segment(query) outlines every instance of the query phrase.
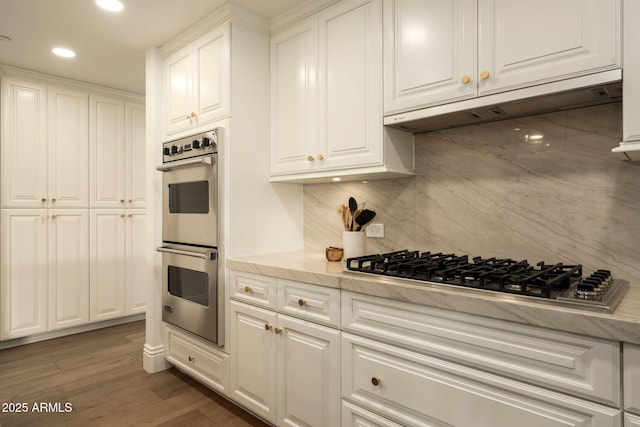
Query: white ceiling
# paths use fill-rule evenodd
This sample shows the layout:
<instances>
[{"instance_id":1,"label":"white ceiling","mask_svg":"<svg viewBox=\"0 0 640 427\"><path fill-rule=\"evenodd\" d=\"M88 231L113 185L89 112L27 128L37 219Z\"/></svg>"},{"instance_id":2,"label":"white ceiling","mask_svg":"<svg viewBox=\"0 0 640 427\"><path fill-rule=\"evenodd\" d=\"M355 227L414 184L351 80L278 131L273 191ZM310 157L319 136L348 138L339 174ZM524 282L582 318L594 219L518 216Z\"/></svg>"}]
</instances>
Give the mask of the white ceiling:
<instances>
[{"instance_id":1,"label":"white ceiling","mask_svg":"<svg viewBox=\"0 0 640 427\"><path fill-rule=\"evenodd\" d=\"M145 51L148 47L161 45L226 2L226 0L121 0L125 8L123 12L117 13L106 12L96 6L94 0L0 0L0 34L11 38L10 42L0 40L0 64L32 70L138 93L145 93ZM306 2L302 0L233 0L234 3L270 19L297 5ZM59 45L73 49L77 55L75 59L59 59L51 53L51 49Z\"/></svg>"}]
</instances>

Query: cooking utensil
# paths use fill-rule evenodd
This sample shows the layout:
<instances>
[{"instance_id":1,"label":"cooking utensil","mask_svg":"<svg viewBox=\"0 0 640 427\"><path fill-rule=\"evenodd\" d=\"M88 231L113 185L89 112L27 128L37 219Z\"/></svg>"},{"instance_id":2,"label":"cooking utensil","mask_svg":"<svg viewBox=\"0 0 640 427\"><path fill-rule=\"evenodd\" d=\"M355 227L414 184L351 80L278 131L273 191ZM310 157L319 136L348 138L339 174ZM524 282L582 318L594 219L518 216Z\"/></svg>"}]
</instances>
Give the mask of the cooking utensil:
<instances>
[{"instance_id":1,"label":"cooking utensil","mask_svg":"<svg viewBox=\"0 0 640 427\"><path fill-rule=\"evenodd\" d=\"M351 215L351 222L350 226L349 231L353 231L354 229L354 217L355 213L358 208L357 202L354 197L350 197L348 201L350 213Z\"/></svg>"},{"instance_id":2,"label":"cooking utensil","mask_svg":"<svg viewBox=\"0 0 640 427\"><path fill-rule=\"evenodd\" d=\"M375 212L368 209L364 209L357 217L355 221L358 225L356 230L354 231L360 231L371 221L372 221L376 214Z\"/></svg>"}]
</instances>

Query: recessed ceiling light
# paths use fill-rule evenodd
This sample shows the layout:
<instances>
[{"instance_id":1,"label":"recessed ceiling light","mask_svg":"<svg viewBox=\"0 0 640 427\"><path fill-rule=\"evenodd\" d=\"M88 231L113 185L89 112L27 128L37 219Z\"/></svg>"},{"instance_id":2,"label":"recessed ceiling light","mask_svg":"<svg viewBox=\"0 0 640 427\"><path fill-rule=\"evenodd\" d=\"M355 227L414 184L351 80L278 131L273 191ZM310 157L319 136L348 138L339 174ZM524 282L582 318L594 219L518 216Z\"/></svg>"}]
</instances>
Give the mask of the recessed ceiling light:
<instances>
[{"instance_id":1,"label":"recessed ceiling light","mask_svg":"<svg viewBox=\"0 0 640 427\"><path fill-rule=\"evenodd\" d=\"M57 47L52 49L52 52L56 55L65 58L72 58L76 56L75 52L71 50L66 48Z\"/></svg>"},{"instance_id":2,"label":"recessed ceiling light","mask_svg":"<svg viewBox=\"0 0 640 427\"><path fill-rule=\"evenodd\" d=\"M118 0L96 0L96 4L100 7L106 10L113 12L118 12L123 10L123 4Z\"/></svg>"}]
</instances>

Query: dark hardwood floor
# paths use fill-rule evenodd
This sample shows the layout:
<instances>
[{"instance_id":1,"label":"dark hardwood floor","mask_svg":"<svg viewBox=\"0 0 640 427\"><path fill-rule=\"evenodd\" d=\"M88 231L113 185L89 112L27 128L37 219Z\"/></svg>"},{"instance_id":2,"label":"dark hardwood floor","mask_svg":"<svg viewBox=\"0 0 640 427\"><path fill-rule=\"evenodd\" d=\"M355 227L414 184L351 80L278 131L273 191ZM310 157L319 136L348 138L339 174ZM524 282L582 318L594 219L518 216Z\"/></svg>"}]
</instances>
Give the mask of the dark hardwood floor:
<instances>
[{"instance_id":1,"label":"dark hardwood floor","mask_svg":"<svg viewBox=\"0 0 640 427\"><path fill-rule=\"evenodd\" d=\"M144 321L127 324L17 347L0 351L0 427L19 426L223 426L268 426L263 422L174 368L155 374L147 374L142 367L142 350L144 343ZM26 407L27 412L15 412Z\"/></svg>"}]
</instances>

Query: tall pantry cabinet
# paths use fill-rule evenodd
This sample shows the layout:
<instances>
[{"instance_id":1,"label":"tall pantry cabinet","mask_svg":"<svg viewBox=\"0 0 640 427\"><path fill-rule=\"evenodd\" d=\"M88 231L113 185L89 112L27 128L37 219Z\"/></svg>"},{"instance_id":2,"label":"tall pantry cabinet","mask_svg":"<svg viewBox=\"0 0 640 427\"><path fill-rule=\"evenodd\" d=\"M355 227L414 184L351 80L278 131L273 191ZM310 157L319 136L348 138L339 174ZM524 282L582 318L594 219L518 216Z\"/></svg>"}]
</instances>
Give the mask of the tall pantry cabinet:
<instances>
[{"instance_id":1,"label":"tall pantry cabinet","mask_svg":"<svg viewBox=\"0 0 640 427\"><path fill-rule=\"evenodd\" d=\"M90 179L96 166L90 162L90 129L96 126L96 120L90 119L90 100L102 93L103 89L3 66L0 73L2 79L1 190L1 216L0 279L0 339L7 340L87 324L99 319L90 317L90 300L95 293L91 292L90 280L95 267L90 258L93 205L90 201ZM130 128L144 150L144 107L139 97L104 89L109 95L119 98L124 105L125 99L141 109L142 118ZM125 159L125 151L105 139L102 144ZM144 310L144 299L138 291L130 293L138 306ZM120 171L111 168L111 181L122 180ZM118 257L124 263L126 247L124 243ZM123 142L126 129L124 122L121 129ZM111 283L109 289L122 285Z\"/></svg>"}]
</instances>

